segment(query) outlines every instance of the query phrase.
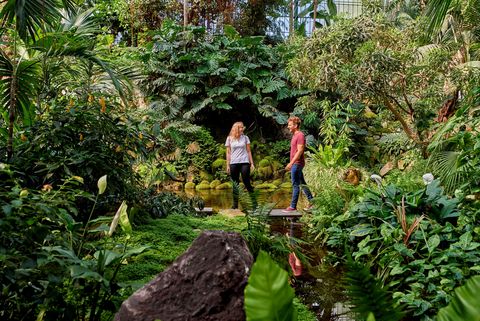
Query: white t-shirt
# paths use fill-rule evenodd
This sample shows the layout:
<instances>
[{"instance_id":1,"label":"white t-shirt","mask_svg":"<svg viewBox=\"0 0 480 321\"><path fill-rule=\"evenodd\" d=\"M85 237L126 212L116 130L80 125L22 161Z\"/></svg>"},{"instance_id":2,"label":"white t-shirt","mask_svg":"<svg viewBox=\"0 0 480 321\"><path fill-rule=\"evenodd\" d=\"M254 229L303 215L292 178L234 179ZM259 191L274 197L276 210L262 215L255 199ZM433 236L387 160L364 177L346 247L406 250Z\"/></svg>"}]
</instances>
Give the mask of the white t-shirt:
<instances>
[{"instance_id":1,"label":"white t-shirt","mask_svg":"<svg viewBox=\"0 0 480 321\"><path fill-rule=\"evenodd\" d=\"M226 146L231 148L230 164L250 163L246 146L251 143L247 135L241 135L238 140L234 139L229 136L227 137L225 145Z\"/></svg>"}]
</instances>

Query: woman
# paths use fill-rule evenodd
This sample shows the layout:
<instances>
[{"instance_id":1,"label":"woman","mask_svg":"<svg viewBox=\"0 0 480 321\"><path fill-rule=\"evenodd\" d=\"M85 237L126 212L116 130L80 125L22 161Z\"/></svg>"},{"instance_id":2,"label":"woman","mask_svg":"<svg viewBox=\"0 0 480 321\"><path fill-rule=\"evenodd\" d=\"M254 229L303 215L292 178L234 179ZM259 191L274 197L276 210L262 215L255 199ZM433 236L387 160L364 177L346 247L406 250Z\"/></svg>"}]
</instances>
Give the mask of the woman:
<instances>
[{"instance_id":1,"label":"woman","mask_svg":"<svg viewBox=\"0 0 480 321\"><path fill-rule=\"evenodd\" d=\"M226 153L227 167L227 173L229 173L233 182L238 184L240 175L241 174L244 185L249 193L254 192L250 182L250 171L254 171L254 165L248 136L243 134L245 128L243 122L235 122L232 127L228 137L227 137L225 145L227 149ZM233 190L233 207L234 209L238 208L238 192L235 187Z\"/></svg>"}]
</instances>

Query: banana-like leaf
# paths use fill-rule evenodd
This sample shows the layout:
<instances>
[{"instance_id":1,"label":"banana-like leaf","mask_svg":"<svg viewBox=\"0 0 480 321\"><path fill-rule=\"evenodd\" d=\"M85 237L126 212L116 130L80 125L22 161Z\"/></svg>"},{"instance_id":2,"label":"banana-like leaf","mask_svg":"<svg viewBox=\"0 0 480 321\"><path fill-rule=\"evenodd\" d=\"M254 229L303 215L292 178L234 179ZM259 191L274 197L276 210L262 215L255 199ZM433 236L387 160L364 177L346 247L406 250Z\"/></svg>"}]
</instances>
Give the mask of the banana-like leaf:
<instances>
[{"instance_id":1,"label":"banana-like leaf","mask_svg":"<svg viewBox=\"0 0 480 321\"><path fill-rule=\"evenodd\" d=\"M436 320L439 321L455 321L459 320L466 321L480 321L480 307L478 295L480 292L480 276L475 276L470 279L462 286L455 289L455 294L452 300L448 306L441 309L438 314Z\"/></svg>"},{"instance_id":2,"label":"banana-like leaf","mask_svg":"<svg viewBox=\"0 0 480 321\"><path fill-rule=\"evenodd\" d=\"M294 293L293 289L289 285L287 272L279 267L269 256L266 252L260 251L256 261L253 266L248 285L245 290L245 310L248 321L293 321L297 320L297 310L293 303Z\"/></svg>"}]
</instances>

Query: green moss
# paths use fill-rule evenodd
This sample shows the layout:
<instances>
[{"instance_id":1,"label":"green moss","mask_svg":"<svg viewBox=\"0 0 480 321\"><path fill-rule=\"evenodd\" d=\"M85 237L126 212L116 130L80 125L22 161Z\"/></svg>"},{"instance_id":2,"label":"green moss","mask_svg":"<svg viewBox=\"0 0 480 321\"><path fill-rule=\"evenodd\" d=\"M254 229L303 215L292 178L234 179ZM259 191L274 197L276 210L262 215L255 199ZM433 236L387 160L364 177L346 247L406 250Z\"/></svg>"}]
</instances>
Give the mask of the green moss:
<instances>
[{"instance_id":1,"label":"green moss","mask_svg":"<svg viewBox=\"0 0 480 321\"><path fill-rule=\"evenodd\" d=\"M259 189L269 190L273 190L277 188L277 186L271 183L264 183L262 184L256 185L256 188Z\"/></svg>"},{"instance_id":2,"label":"green moss","mask_svg":"<svg viewBox=\"0 0 480 321\"><path fill-rule=\"evenodd\" d=\"M291 182L284 182L286 183L282 183L280 186L280 188L285 189L291 189L292 187L292 186Z\"/></svg>"},{"instance_id":3,"label":"green moss","mask_svg":"<svg viewBox=\"0 0 480 321\"><path fill-rule=\"evenodd\" d=\"M263 158L265 159L263 159L259 162L258 167L262 168L267 167L268 167L272 164L271 163L268 159Z\"/></svg>"},{"instance_id":4,"label":"green moss","mask_svg":"<svg viewBox=\"0 0 480 321\"><path fill-rule=\"evenodd\" d=\"M122 264L118 276L118 280L122 282L136 282L145 283L149 281L159 273L165 270L180 255L187 250L193 240L204 230L210 230L241 231L246 225L245 217L240 217L230 218L218 215L203 218L199 218L173 214L165 218L152 220L148 224L140 226L134 228L132 236L128 242L130 248L146 245L150 246L150 249L139 255L128 260L127 264ZM118 243L124 243L121 239ZM124 236L117 238L122 239Z\"/></svg>"},{"instance_id":5,"label":"green moss","mask_svg":"<svg viewBox=\"0 0 480 321\"><path fill-rule=\"evenodd\" d=\"M206 181L203 181L194 188L197 190L205 190L210 189L210 183Z\"/></svg>"},{"instance_id":6,"label":"green moss","mask_svg":"<svg viewBox=\"0 0 480 321\"><path fill-rule=\"evenodd\" d=\"M277 179L273 181L272 184L276 185L274 186L279 186L283 183L282 179Z\"/></svg>"},{"instance_id":7,"label":"green moss","mask_svg":"<svg viewBox=\"0 0 480 321\"><path fill-rule=\"evenodd\" d=\"M186 184L185 182L184 188L188 190L194 189L195 187L195 183L191 182L187 182Z\"/></svg>"},{"instance_id":8,"label":"green moss","mask_svg":"<svg viewBox=\"0 0 480 321\"><path fill-rule=\"evenodd\" d=\"M228 182L224 182L226 183L223 183L219 185L215 188L216 190L231 189L232 189L232 183Z\"/></svg>"},{"instance_id":9,"label":"green moss","mask_svg":"<svg viewBox=\"0 0 480 321\"><path fill-rule=\"evenodd\" d=\"M221 184L221 181L219 180L213 180L210 184L210 188L213 189L214 189L219 185Z\"/></svg>"},{"instance_id":10,"label":"green moss","mask_svg":"<svg viewBox=\"0 0 480 321\"><path fill-rule=\"evenodd\" d=\"M218 158L222 158L226 157L226 147L224 145L220 145L218 148L217 156Z\"/></svg>"},{"instance_id":11,"label":"green moss","mask_svg":"<svg viewBox=\"0 0 480 321\"><path fill-rule=\"evenodd\" d=\"M272 167L261 167L257 169L257 177L265 180L266 179L270 178L272 176L273 172L271 168Z\"/></svg>"},{"instance_id":12,"label":"green moss","mask_svg":"<svg viewBox=\"0 0 480 321\"><path fill-rule=\"evenodd\" d=\"M273 172L274 171L278 171L284 168L286 166L278 161L273 161L271 165L272 165Z\"/></svg>"},{"instance_id":13,"label":"green moss","mask_svg":"<svg viewBox=\"0 0 480 321\"><path fill-rule=\"evenodd\" d=\"M209 173L205 171L200 171L200 180L210 182L213 178L213 176Z\"/></svg>"},{"instance_id":14,"label":"green moss","mask_svg":"<svg viewBox=\"0 0 480 321\"><path fill-rule=\"evenodd\" d=\"M226 160L224 159L216 159L212 164L212 168L213 172L215 172L222 169L226 168Z\"/></svg>"}]
</instances>

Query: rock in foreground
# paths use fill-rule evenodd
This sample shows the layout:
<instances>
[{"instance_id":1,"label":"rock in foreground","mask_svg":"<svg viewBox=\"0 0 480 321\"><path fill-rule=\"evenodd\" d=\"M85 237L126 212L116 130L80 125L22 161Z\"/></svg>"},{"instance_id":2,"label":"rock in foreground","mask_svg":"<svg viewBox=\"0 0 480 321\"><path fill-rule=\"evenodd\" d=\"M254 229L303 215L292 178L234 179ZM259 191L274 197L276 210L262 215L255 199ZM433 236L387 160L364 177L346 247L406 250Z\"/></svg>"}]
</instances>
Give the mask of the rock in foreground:
<instances>
[{"instance_id":1,"label":"rock in foreground","mask_svg":"<svg viewBox=\"0 0 480 321\"><path fill-rule=\"evenodd\" d=\"M221 231L205 231L192 244L190 248L175 261L168 269L161 273L153 280L137 291L124 302L115 317L114 321L152 321L156 320L169 321L207 320L236 321L246 320L243 308L244 300L244 290L253 261L252 257L243 238L237 233L229 233Z\"/></svg>"}]
</instances>

